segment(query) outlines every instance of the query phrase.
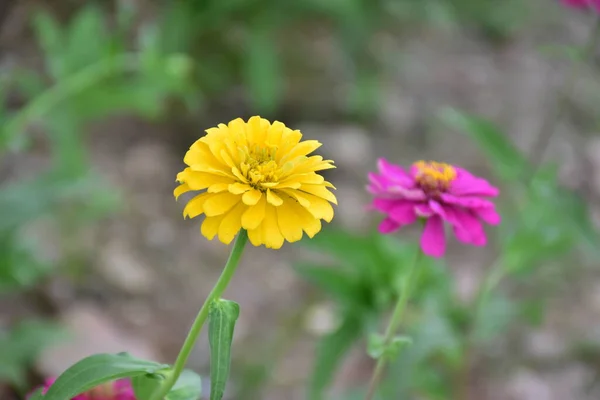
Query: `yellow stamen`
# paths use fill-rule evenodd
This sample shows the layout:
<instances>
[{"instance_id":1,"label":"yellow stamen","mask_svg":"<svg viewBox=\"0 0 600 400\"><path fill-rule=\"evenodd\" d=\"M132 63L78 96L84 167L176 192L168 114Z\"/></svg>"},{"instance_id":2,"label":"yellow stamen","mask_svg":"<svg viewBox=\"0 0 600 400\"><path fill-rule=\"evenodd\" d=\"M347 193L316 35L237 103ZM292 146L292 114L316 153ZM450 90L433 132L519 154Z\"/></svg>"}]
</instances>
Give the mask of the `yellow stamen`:
<instances>
[{"instance_id":1,"label":"yellow stamen","mask_svg":"<svg viewBox=\"0 0 600 400\"><path fill-rule=\"evenodd\" d=\"M438 162L421 160L413 164L418 170L416 177L416 180L424 189L434 191L445 190L449 187L451 182L456 178L457 174L455 168L448 164Z\"/></svg>"},{"instance_id":2,"label":"yellow stamen","mask_svg":"<svg viewBox=\"0 0 600 400\"><path fill-rule=\"evenodd\" d=\"M241 163L242 173L245 175L249 182L250 186L262 191L266 191L266 188L262 187L261 183L276 182L279 180L278 173L280 169L278 165L274 160L274 157L277 150L277 146L263 146L255 145L248 149L239 149L246 154L244 154L245 161Z\"/></svg>"}]
</instances>

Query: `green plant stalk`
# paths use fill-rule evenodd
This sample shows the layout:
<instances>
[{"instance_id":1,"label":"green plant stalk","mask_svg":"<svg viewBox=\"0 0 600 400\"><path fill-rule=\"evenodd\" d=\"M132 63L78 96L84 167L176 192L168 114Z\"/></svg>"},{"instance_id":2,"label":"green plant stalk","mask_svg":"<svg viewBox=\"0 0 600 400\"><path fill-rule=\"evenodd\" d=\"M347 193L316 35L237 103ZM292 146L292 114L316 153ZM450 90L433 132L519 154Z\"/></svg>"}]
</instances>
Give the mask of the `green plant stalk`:
<instances>
[{"instance_id":1,"label":"green plant stalk","mask_svg":"<svg viewBox=\"0 0 600 400\"><path fill-rule=\"evenodd\" d=\"M399 328L414 284L418 265L422 254L421 248L419 249L403 283L403 287L385 332L384 337L384 346L389 346ZM387 362L388 357L384 354L378 359L371 377L365 400L373 400L378 386L382 378Z\"/></svg>"},{"instance_id":2,"label":"green plant stalk","mask_svg":"<svg viewBox=\"0 0 600 400\"><path fill-rule=\"evenodd\" d=\"M27 124L34 120L38 119L50 112L56 105L63 101L88 89L100 81L108 77L121 73L137 69L139 64L138 56L134 54L126 53L111 58L103 59L95 63L84 68L63 80L58 82L31 101L14 116L5 126L3 130L3 141L9 143L11 138L15 137L27 128Z\"/></svg>"},{"instance_id":3,"label":"green plant stalk","mask_svg":"<svg viewBox=\"0 0 600 400\"><path fill-rule=\"evenodd\" d=\"M161 400L165 397L176 382L183 370L192 351L201 330L208 316L209 305L215 300L221 297L235 273L245 246L248 240L247 232L242 228L236 239L228 259L220 276L198 313L183 344L175 362L171 373L166 375L166 378L153 394L150 400Z\"/></svg>"}]
</instances>

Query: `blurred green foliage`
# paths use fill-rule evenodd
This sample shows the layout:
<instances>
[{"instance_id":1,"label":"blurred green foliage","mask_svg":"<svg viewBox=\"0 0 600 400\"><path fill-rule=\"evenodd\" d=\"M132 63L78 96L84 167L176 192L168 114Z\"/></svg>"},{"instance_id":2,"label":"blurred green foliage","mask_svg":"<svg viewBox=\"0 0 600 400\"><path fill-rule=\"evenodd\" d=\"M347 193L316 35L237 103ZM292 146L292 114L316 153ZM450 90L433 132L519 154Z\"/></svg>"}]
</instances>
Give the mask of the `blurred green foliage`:
<instances>
[{"instance_id":1,"label":"blurred green foliage","mask_svg":"<svg viewBox=\"0 0 600 400\"><path fill-rule=\"evenodd\" d=\"M582 256L597 257L597 247L600 237L590 221L587 206L583 198L559 185L556 166L531 166L525 155L512 144L509 138L489 121L450 109L440 111L440 120L478 144L503 188L500 205L503 221L499 228L491 230L498 253L495 263L486 269L486 275L473 302L464 302L457 298L449 271L428 258L419 266L420 274L419 282L411 298L412 307L404 326L412 341L389 373L395 377L384 384L380 393L381 399L410 398L418 393L423 399L444 400L464 391L464 375L470 376L473 352L485 354L484 350L516 324L538 324L543 320L545 293L530 291L525 295L507 297L497 286L506 279L513 285L526 284L535 287L536 273L541 265L570 265ZM376 234L360 236L330 229L323 232L313 240L305 242L307 247L334 257L333 265L303 264L296 267L300 275L320 288L336 305L341 321L337 330L322 338L319 344L308 399L313 400L327 398L326 392L349 349L368 335L378 331L379 321L394 304L401 288L398 284L411 262L417 248L393 237ZM360 391L353 390L345 399L361 398Z\"/></svg>"},{"instance_id":2,"label":"blurred green foliage","mask_svg":"<svg viewBox=\"0 0 600 400\"><path fill-rule=\"evenodd\" d=\"M28 391L27 372L31 363L34 362L40 350L52 343L65 337L62 328L53 323L37 320L29 320L16 325L9 330L4 330L0 329L0 361L0 381L10 382L20 391L24 393Z\"/></svg>"},{"instance_id":3,"label":"blurred green foliage","mask_svg":"<svg viewBox=\"0 0 600 400\"><path fill-rule=\"evenodd\" d=\"M376 41L379 32L408 30L422 22L473 28L496 40L509 39L527 20L528 4L523 0L480 0L337 0L333 1L181 0L160 4L159 19L137 25L138 11L127 2L119 2L115 18L98 2L80 9L64 24L49 13L39 11L31 22L44 59L44 71L17 69L0 75L0 94L3 100L16 91L25 102L17 111L0 106L0 155L20 159L36 140L27 128L41 126L51 157L48 167L25 177L16 176L0 185L0 294L33 287L62 264L44 259L23 229L41 219L53 219L61 229L71 230L100 219L116 209L120 201L113 190L91 169L82 132L89 123L114 115L133 114L153 121L168 116L170 104L183 105L187 112L196 112L241 88L255 111L273 115L285 104L295 80L307 73L324 75L329 63L342 58L340 74L351 84L345 105L349 113L376 111L387 66ZM534 168L503 132L486 120L445 109L441 120L470 137L486 155L495 174L515 198L504 199L501 225L495 244L500 254L494 286L507 277L515 285L523 276L532 277L542 262L560 263L583 254L597 255L598 235L589 222L584 201L558 184L555 167ZM447 399L456 388L457 377L468 364L467 349L487 345L521 319L536 324L544 312L534 292L527 298L512 298L493 290L475 313L476 305L461 302L454 292L451 273L441 264L426 259L420 267L419 283L412 298L406 331L414 339L393 367L399 380L389 380L382 390L383 398L407 398L411 392L428 399ZM400 291L399 283L416 250L414 245L374 233L362 236L329 229L305 244L312 249L332 256L332 263L296 265L297 273L323 290L337 306L340 322L336 330L321 340L308 392L311 400L325 397L325 393L349 350L376 330ZM0 359L10 361L0 367L0 377L23 387L26 368L47 340L55 337L53 327L27 322L12 328L0 340ZM334 40L332 60L326 60L304 43L316 31L315 24Z\"/></svg>"}]
</instances>

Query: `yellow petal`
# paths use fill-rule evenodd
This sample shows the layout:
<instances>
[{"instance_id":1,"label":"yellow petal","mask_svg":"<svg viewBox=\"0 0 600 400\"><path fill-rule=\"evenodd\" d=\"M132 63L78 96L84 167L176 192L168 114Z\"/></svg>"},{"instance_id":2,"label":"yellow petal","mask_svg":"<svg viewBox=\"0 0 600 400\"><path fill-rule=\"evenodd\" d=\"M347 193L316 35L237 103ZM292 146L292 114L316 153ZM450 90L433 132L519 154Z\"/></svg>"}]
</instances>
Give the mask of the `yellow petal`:
<instances>
[{"instance_id":1,"label":"yellow petal","mask_svg":"<svg viewBox=\"0 0 600 400\"><path fill-rule=\"evenodd\" d=\"M257 116L252 116L248 121L247 126L248 138L250 143L254 143L261 144L265 143L266 135L266 129L263 129L262 121L261 117Z\"/></svg>"},{"instance_id":2,"label":"yellow petal","mask_svg":"<svg viewBox=\"0 0 600 400\"><path fill-rule=\"evenodd\" d=\"M262 226L260 226L256 228L251 230L248 230L248 236L251 243L255 246L259 246L263 244L262 233Z\"/></svg>"},{"instance_id":3,"label":"yellow petal","mask_svg":"<svg viewBox=\"0 0 600 400\"><path fill-rule=\"evenodd\" d=\"M219 184L214 184L208 187L207 190L208 193L218 193L226 191L228 191L228 189L230 185L229 183L217 183Z\"/></svg>"},{"instance_id":4,"label":"yellow petal","mask_svg":"<svg viewBox=\"0 0 600 400\"><path fill-rule=\"evenodd\" d=\"M211 194L209 198L204 202L204 211L208 218L210 217L224 214L232 208L236 204L240 201L240 196L232 194L228 192L223 192L216 194Z\"/></svg>"},{"instance_id":5,"label":"yellow petal","mask_svg":"<svg viewBox=\"0 0 600 400\"><path fill-rule=\"evenodd\" d=\"M284 199L285 203L290 205L291 208L294 212L300 219L303 231L311 238L315 236L321 229L321 223L320 219L315 218L310 212L292 199L290 197L289 200Z\"/></svg>"},{"instance_id":6,"label":"yellow petal","mask_svg":"<svg viewBox=\"0 0 600 400\"><path fill-rule=\"evenodd\" d=\"M254 189L251 190L246 192L245 192L242 197L242 201L247 205L252 206L250 205L255 205L260 200L262 196L262 192L258 190Z\"/></svg>"},{"instance_id":7,"label":"yellow petal","mask_svg":"<svg viewBox=\"0 0 600 400\"><path fill-rule=\"evenodd\" d=\"M302 192L306 192L314 195L324 199L333 203L337 205L337 200L334 194L328 190L325 185L311 185L303 184L300 190Z\"/></svg>"},{"instance_id":8,"label":"yellow petal","mask_svg":"<svg viewBox=\"0 0 600 400\"><path fill-rule=\"evenodd\" d=\"M184 157L184 162L186 165L199 167L201 169L209 167L216 169L222 169L223 165L212 153L208 145L202 141L200 139L194 143L186 153Z\"/></svg>"},{"instance_id":9,"label":"yellow petal","mask_svg":"<svg viewBox=\"0 0 600 400\"><path fill-rule=\"evenodd\" d=\"M305 208L316 218L320 219L324 219L325 221L329 222L333 219L334 213L333 207L331 205L328 201L324 199L307 193L302 193L310 202L310 206Z\"/></svg>"},{"instance_id":10,"label":"yellow petal","mask_svg":"<svg viewBox=\"0 0 600 400\"><path fill-rule=\"evenodd\" d=\"M307 208L311 205L309 200L303 194L298 192L297 190L287 189L282 189L281 191L294 199L303 207Z\"/></svg>"},{"instance_id":11,"label":"yellow petal","mask_svg":"<svg viewBox=\"0 0 600 400\"><path fill-rule=\"evenodd\" d=\"M212 217L206 217L201 226L201 231L202 235L206 237L207 239L211 240L217 235L218 229L224 216L222 215Z\"/></svg>"},{"instance_id":12,"label":"yellow petal","mask_svg":"<svg viewBox=\"0 0 600 400\"><path fill-rule=\"evenodd\" d=\"M266 201L265 196L261 196L261 197L257 203L246 210L242 216L241 221L243 228L249 230L256 229L262 222L264 218L265 214Z\"/></svg>"},{"instance_id":13,"label":"yellow petal","mask_svg":"<svg viewBox=\"0 0 600 400\"><path fill-rule=\"evenodd\" d=\"M186 217L193 218L203 213L204 209L203 207L204 203L208 197L208 193L202 193L192 198L186 205L183 211L183 217L186 218Z\"/></svg>"},{"instance_id":14,"label":"yellow petal","mask_svg":"<svg viewBox=\"0 0 600 400\"><path fill-rule=\"evenodd\" d=\"M234 183L229 185L228 189L230 193L235 194L242 194L252 189L249 185L241 183Z\"/></svg>"},{"instance_id":15,"label":"yellow petal","mask_svg":"<svg viewBox=\"0 0 600 400\"><path fill-rule=\"evenodd\" d=\"M288 202L284 202L281 206L277 208L277 219L279 228L284 238L289 242L294 242L300 240L303 234L301 218L294 212L294 208ZM294 200L290 199L288 200L292 201Z\"/></svg>"},{"instance_id":16,"label":"yellow petal","mask_svg":"<svg viewBox=\"0 0 600 400\"><path fill-rule=\"evenodd\" d=\"M280 161L286 154L288 154L291 149L296 146L302 137L302 134L297 130L292 131L292 130L286 127L283 130L281 141L281 145L278 147L275 158Z\"/></svg>"},{"instance_id":17,"label":"yellow petal","mask_svg":"<svg viewBox=\"0 0 600 400\"><path fill-rule=\"evenodd\" d=\"M237 118L229 122L228 127L230 131L231 132L235 132L235 134L237 134L245 136L246 134L246 123L241 118Z\"/></svg>"},{"instance_id":18,"label":"yellow petal","mask_svg":"<svg viewBox=\"0 0 600 400\"><path fill-rule=\"evenodd\" d=\"M234 207L234 208L227 213L221 222L218 231L218 237L221 242L225 244L229 244L241 229L241 220L242 214L247 210L247 206L240 202Z\"/></svg>"},{"instance_id":19,"label":"yellow petal","mask_svg":"<svg viewBox=\"0 0 600 400\"><path fill-rule=\"evenodd\" d=\"M182 184L180 185L175 188L173 195L174 194L176 201L179 197L179 196L191 190L187 184Z\"/></svg>"},{"instance_id":20,"label":"yellow petal","mask_svg":"<svg viewBox=\"0 0 600 400\"><path fill-rule=\"evenodd\" d=\"M296 158L301 156L305 156L322 146L322 144L316 140L308 140L299 143L288 153L282 158L282 162L285 162L285 160L292 160Z\"/></svg>"},{"instance_id":21,"label":"yellow petal","mask_svg":"<svg viewBox=\"0 0 600 400\"><path fill-rule=\"evenodd\" d=\"M216 175L211 173L194 171L190 169L184 176L183 178L189 186L191 190L202 190L214 184L222 183L229 184L235 181L230 177L220 175Z\"/></svg>"},{"instance_id":22,"label":"yellow petal","mask_svg":"<svg viewBox=\"0 0 600 400\"><path fill-rule=\"evenodd\" d=\"M295 183L306 184L323 184L324 180L323 176L320 175L313 172L305 174L293 174L288 178L281 181L281 184Z\"/></svg>"},{"instance_id":23,"label":"yellow petal","mask_svg":"<svg viewBox=\"0 0 600 400\"><path fill-rule=\"evenodd\" d=\"M267 192L266 199L268 203L273 205L276 206L280 206L283 202L283 200L274 192L269 189L267 189Z\"/></svg>"},{"instance_id":24,"label":"yellow petal","mask_svg":"<svg viewBox=\"0 0 600 400\"><path fill-rule=\"evenodd\" d=\"M277 249L281 248L284 242L284 238L279 228L277 219L276 208L269 204L267 204L264 219L262 223L263 235L263 240L267 248Z\"/></svg>"},{"instance_id":25,"label":"yellow petal","mask_svg":"<svg viewBox=\"0 0 600 400\"><path fill-rule=\"evenodd\" d=\"M270 127L267 132L267 137L266 141L268 145L273 145L278 146L281 142L283 130L286 126L284 124L278 121L274 121Z\"/></svg>"}]
</instances>

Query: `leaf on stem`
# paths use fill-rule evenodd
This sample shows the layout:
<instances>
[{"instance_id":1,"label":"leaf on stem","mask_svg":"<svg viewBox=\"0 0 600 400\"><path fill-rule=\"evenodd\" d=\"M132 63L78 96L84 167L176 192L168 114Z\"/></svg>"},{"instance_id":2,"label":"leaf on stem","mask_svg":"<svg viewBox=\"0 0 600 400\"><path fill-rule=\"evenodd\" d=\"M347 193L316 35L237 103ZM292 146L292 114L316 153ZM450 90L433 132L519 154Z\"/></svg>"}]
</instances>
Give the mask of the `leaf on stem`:
<instances>
[{"instance_id":1,"label":"leaf on stem","mask_svg":"<svg viewBox=\"0 0 600 400\"><path fill-rule=\"evenodd\" d=\"M43 397L44 400L68 400L103 383L127 377L132 377L149 374L156 374L169 369L168 365L135 358L126 353L120 353L118 354L97 354L83 359L72 366L62 373Z\"/></svg>"},{"instance_id":2,"label":"leaf on stem","mask_svg":"<svg viewBox=\"0 0 600 400\"><path fill-rule=\"evenodd\" d=\"M232 301L223 299L217 299L210 304L209 309L209 327L210 363L211 384L210 393L210 400L221 400L224 394L227 381L229 375L231 359L231 348L235 324L239 316L240 309L238 304Z\"/></svg>"}]
</instances>

